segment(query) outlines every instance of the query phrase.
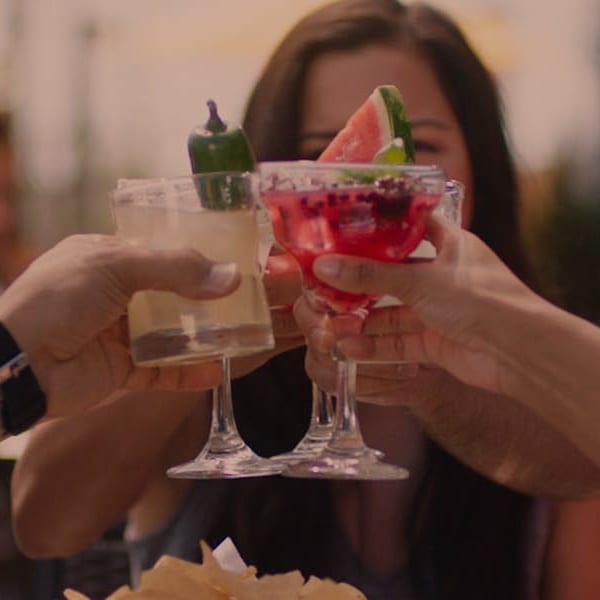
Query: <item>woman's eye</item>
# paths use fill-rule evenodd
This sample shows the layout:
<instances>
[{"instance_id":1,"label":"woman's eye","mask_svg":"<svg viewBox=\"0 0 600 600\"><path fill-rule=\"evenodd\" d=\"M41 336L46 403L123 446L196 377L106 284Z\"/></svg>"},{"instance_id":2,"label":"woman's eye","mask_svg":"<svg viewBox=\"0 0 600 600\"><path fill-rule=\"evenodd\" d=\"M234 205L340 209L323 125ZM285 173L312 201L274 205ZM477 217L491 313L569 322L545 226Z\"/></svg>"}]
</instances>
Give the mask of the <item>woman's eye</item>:
<instances>
[{"instance_id":1,"label":"woman's eye","mask_svg":"<svg viewBox=\"0 0 600 600\"><path fill-rule=\"evenodd\" d=\"M415 152L423 152L436 153L440 151L440 149L438 145L426 141L418 140L414 140Z\"/></svg>"}]
</instances>

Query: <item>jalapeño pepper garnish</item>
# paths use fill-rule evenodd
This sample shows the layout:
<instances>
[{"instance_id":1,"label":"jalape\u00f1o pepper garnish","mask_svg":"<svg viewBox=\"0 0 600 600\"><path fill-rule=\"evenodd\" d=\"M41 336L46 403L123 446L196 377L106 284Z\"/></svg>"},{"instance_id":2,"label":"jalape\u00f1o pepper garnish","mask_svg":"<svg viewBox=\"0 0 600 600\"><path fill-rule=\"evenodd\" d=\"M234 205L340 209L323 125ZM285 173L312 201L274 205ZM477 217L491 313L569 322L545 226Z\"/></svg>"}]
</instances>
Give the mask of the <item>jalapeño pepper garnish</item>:
<instances>
[{"instance_id":1,"label":"jalape\u00f1o pepper garnish","mask_svg":"<svg viewBox=\"0 0 600 600\"><path fill-rule=\"evenodd\" d=\"M218 115L216 103L212 100L208 100L209 118L205 125L197 127L191 132L188 138L188 151L193 173L203 173L225 171L252 171L255 166L255 157L243 129L239 126L230 127Z\"/></svg>"},{"instance_id":2,"label":"jalape\u00f1o pepper garnish","mask_svg":"<svg viewBox=\"0 0 600 600\"><path fill-rule=\"evenodd\" d=\"M237 189L236 186L245 186L245 181L237 181L234 185L226 173L252 171L256 163L252 149L243 129L239 126L229 127L218 115L216 103L212 100L208 100L209 118L204 127L196 127L190 134L188 138L188 150L193 174L216 173L213 177L195 180L198 192L205 201L205 205L215 209L220 209L243 204L248 192L246 189Z\"/></svg>"}]
</instances>

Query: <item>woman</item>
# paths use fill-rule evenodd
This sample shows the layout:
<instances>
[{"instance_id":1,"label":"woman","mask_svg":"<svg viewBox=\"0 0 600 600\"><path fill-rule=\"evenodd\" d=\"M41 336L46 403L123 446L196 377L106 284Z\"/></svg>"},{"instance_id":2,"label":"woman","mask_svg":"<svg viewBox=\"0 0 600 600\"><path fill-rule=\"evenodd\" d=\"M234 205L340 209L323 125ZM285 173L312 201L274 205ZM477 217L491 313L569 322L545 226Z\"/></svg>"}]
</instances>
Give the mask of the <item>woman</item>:
<instances>
[{"instance_id":1,"label":"woman","mask_svg":"<svg viewBox=\"0 0 600 600\"><path fill-rule=\"evenodd\" d=\"M528 268L518 241L516 179L503 134L496 91L491 80L454 25L430 8L414 6L406 8L396 2L347 2L320 9L297 25L274 53L250 99L244 126L261 160L316 158L360 103L378 83L395 83L403 93L412 126L418 162L442 164L449 174L466 183L465 222L491 245L521 277L529 277ZM506 551L523 545L530 501L480 478L433 444L428 444L426 459L409 458L421 454L418 449L381 447L382 431L374 434L373 444L411 467L414 481L422 471L419 507L408 511L414 520L407 523L408 570L425 591L431 567L441 576L434 588L443 597L469 597L468 590L483 597L524 597L523 555ZM406 501L406 484L360 484L380 498L385 495L398 504ZM502 576L475 564L476 556L485 557L486 564L502 565ZM506 534L502 544L488 544L498 530ZM362 421L366 437L372 420L363 411ZM384 411L374 427L380 429ZM376 543L386 543L379 535Z\"/></svg>"},{"instance_id":2,"label":"woman","mask_svg":"<svg viewBox=\"0 0 600 600\"><path fill-rule=\"evenodd\" d=\"M533 547L535 516L530 499L484 478L460 463L427 438L421 425L403 408L362 405L361 421L366 438L412 472L411 480L392 483L267 479L186 482L166 480L163 469L198 453L208 430L207 404L194 399L146 397L115 402L65 428L53 423L37 432L15 475L17 532L28 551L41 555L73 552L89 542L127 510L132 561L137 570L149 567L163 552L196 559L200 537L214 544L231 534L245 559L266 573L301 568L305 573L347 580L363 589L370 600L386 598L535 598L539 572L539 546ZM424 6L405 7L394 0L346 0L323 7L297 24L275 51L249 102L244 125L260 160L315 157L378 83L395 83L403 92L413 126L418 162L437 162L468 186L464 219L523 278L528 269L517 240L516 179L503 134L497 96L491 79L456 27L441 14ZM237 423L244 437L262 455L289 450L303 434L308 420L310 384L303 371L304 350L283 353L234 383ZM416 401L432 407L428 430L476 468L514 486L528 489L529 469L518 470L511 449L530 440L508 434L486 454L474 450L497 425L480 420L476 409L482 397L441 372L408 381L385 380L385 386L410 392ZM559 471L574 451L549 435L546 467ZM474 413L436 421L438 409L448 395L456 395ZM69 497L42 510L44 500L59 484ZM373 401L380 390L376 378L366 379ZM473 436L463 444L463 424L470 420ZM530 417L513 407L521 425ZM53 537L50 523L61 532ZM482 401L500 402L496 396Z\"/></svg>"}]
</instances>

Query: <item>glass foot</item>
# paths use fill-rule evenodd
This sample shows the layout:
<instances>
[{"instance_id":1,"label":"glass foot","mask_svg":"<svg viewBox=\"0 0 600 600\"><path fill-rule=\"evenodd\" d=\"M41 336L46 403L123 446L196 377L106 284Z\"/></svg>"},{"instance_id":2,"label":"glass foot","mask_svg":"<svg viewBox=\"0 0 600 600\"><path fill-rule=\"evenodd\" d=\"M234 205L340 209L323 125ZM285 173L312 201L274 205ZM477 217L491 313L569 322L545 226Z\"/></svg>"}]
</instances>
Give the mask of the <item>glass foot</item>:
<instances>
[{"instance_id":1,"label":"glass foot","mask_svg":"<svg viewBox=\"0 0 600 600\"><path fill-rule=\"evenodd\" d=\"M269 460L286 465L296 463L302 461L306 461L315 460L319 458L327 447L329 439L318 439L304 438L294 449L288 452L272 456ZM382 451L375 449L368 448L368 451L372 453L376 459L383 459L385 455Z\"/></svg>"},{"instance_id":2,"label":"glass foot","mask_svg":"<svg viewBox=\"0 0 600 600\"><path fill-rule=\"evenodd\" d=\"M287 465L283 471L283 475L287 477L304 478L370 480L402 480L409 477L409 470L382 461L378 452L368 448L354 453L341 452L328 448L315 458L292 463Z\"/></svg>"},{"instance_id":3,"label":"glass foot","mask_svg":"<svg viewBox=\"0 0 600 600\"><path fill-rule=\"evenodd\" d=\"M282 473L282 465L256 455L249 447L244 448L229 452L202 451L194 460L167 469L167 476L172 478L191 479L229 479L259 477L278 475Z\"/></svg>"},{"instance_id":4,"label":"glass foot","mask_svg":"<svg viewBox=\"0 0 600 600\"><path fill-rule=\"evenodd\" d=\"M315 458L320 455L330 441L333 429L331 425L325 426L317 426L303 437L293 450L270 457L270 460L284 465L308 459Z\"/></svg>"},{"instance_id":5,"label":"glass foot","mask_svg":"<svg viewBox=\"0 0 600 600\"><path fill-rule=\"evenodd\" d=\"M326 446L327 442L323 441L308 443L304 439L291 451L270 457L270 460L283 465L290 464L305 460L319 456Z\"/></svg>"}]
</instances>

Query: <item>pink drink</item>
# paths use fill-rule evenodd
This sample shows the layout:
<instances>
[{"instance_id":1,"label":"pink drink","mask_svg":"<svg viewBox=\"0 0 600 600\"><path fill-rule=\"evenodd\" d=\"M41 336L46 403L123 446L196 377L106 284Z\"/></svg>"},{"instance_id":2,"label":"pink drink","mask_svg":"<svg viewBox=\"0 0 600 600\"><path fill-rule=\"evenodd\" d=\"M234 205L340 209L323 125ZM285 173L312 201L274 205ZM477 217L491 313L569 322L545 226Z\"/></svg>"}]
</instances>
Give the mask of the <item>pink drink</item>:
<instances>
[{"instance_id":1,"label":"pink drink","mask_svg":"<svg viewBox=\"0 0 600 600\"><path fill-rule=\"evenodd\" d=\"M439 194L425 192L420 189L411 189L396 180L381 180L376 187L367 185L324 190L318 189L307 191L263 191L263 200L270 210L276 239L285 249L297 259L302 269L305 285L314 298L337 312L346 312L368 307L377 298L364 294L354 294L343 292L326 285L314 276L312 266L315 259L324 254L333 253L358 256L391 262L402 261L412 252L423 238L425 218L439 201Z\"/></svg>"}]
</instances>

